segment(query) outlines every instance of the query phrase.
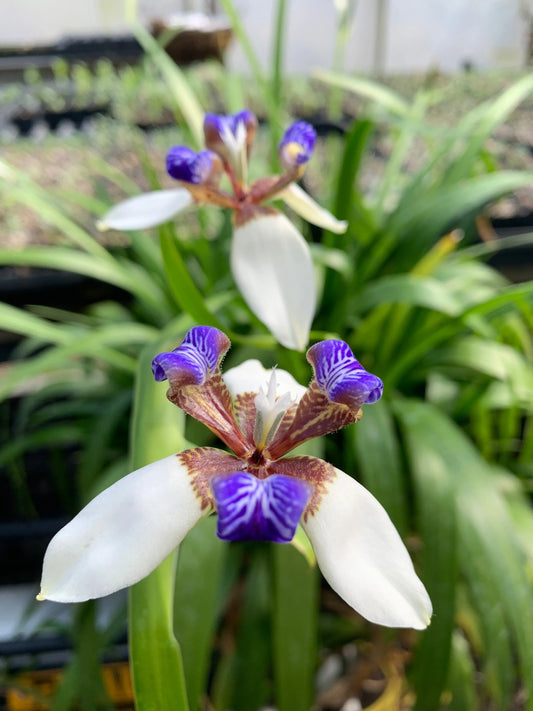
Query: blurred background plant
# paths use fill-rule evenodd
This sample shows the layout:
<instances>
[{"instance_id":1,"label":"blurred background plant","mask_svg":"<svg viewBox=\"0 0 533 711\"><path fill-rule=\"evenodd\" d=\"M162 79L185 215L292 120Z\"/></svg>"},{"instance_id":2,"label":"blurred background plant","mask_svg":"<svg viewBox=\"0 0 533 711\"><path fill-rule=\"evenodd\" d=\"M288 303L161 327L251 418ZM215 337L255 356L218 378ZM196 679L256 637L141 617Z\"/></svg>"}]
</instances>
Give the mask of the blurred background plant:
<instances>
[{"instance_id":1,"label":"blurred background plant","mask_svg":"<svg viewBox=\"0 0 533 711\"><path fill-rule=\"evenodd\" d=\"M490 137L533 92L531 74L509 82L489 81L472 107L469 79L430 78L406 91L341 73L317 72L311 82L285 81L282 63L286 4L279 0L271 72L264 73L230 0L222 1L247 56L255 82L245 81L213 63L181 71L142 28L136 33L147 55L141 66L118 69L103 61L93 69L55 64L53 85L43 84L34 72L4 99L44 113L96 105L101 113L89 133L46 139L42 146L60 156L63 179L51 187L39 163L18 164L23 142L0 162L0 203L15 239L0 248L0 264L21 276L29 269L60 270L112 287L96 304L73 304L73 281L57 304L28 306L0 303L0 328L19 337L1 371L0 392L4 424L0 462L22 517L72 515L97 492L133 468L192 443L211 444L211 435L173 410L151 378L149 363L154 353L174 345L195 322L220 326L233 338L229 366L252 356L288 369L304 384L311 374L302 356L280 348L247 309L228 274L230 225L228 216L207 208L153 232L100 235L93 228L97 218L121 197L170 184L163 171L165 151L174 144L198 145L203 111L232 112L247 104L261 119L251 178L267 173L286 116L325 118L336 129L323 136L305 177L305 188L350 225L344 236L301 225L312 246L321 297L312 338L334 335L347 341L363 364L385 381L385 397L358 424L318 444L328 460L361 480L379 499L406 540L435 606L433 622L425 633L389 631L366 624L319 581L316 570L294 547L221 543L209 518L182 543L177 561L171 560L130 592L130 653L138 708L206 708L252 711L273 702L280 711L341 708L352 698L373 709L533 709L532 514L530 502L533 452L533 281L512 283L486 261L496 253L532 242L533 236L498 238L491 227L489 205L532 184L533 172L500 168ZM71 632L75 654L49 708L106 708L99 666L102 653L125 629L123 610L101 631L92 604L80 606ZM32 224L39 227L30 243L19 236ZM330 91L336 115L328 116L323 103ZM460 94L460 110L449 121L450 105ZM46 489L45 505L37 503L35 487ZM338 57L342 56L344 24L340 18ZM29 471L37 456L39 476Z\"/></svg>"}]
</instances>

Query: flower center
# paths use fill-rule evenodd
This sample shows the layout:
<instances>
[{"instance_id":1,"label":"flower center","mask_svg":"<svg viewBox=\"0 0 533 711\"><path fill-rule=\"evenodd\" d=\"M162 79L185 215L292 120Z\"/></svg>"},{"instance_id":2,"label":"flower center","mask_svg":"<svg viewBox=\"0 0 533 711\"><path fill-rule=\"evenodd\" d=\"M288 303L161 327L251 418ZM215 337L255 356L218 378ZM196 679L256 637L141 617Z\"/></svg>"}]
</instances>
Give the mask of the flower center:
<instances>
[{"instance_id":1,"label":"flower center","mask_svg":"<svg viewBox=\"0 0 533 711\"><path fill-rule=\"evenodd\" d=\"M273 368L266 388L262 386L254 401L256 409L256 413L253 438L258 452L262 452L272 441L286 412L294 402L289 392L285 392L279 397L277 396L278 384L276 378L276 370Z\"/></svg>"}]
</instances>

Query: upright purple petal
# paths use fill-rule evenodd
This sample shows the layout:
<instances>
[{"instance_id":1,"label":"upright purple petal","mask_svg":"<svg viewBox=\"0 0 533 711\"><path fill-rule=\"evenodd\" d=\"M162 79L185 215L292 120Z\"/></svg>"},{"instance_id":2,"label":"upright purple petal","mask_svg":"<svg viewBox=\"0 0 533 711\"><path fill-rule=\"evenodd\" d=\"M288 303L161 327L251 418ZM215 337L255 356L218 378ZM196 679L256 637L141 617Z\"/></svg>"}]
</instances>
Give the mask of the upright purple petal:
<instances>
[{"instance_id":1,"label":"upright purple petal","mask_svg":"<svg viewBox=\"0 0 533 711\"><path fill-rule=\"evenodd\" d=\"M215 168L215 163L218 159L214 152L207 150L197 153L191 149L185 146L174 146L169 151L166 158L166 167L167 171L172 178L180 181L197 185L207 182L211 177Z\"/></svg>"},{"instance_id":2,"label":"upright purple petal","mask_svg":"<svg viewBox=\"0 0 533 711\"><path fill-rule=\"evenodd\" d=\"M214 373L230 345L229 340L225 334L216 328L205 326L196 326L187 333L183 342L179 347L170 352L164 352L155 356L152 362L152 370L155 380L160 382L168 379L172 387L194 384L201 385Z\"/></svg>"},{"instance_id":3,"label":"upright purple petal","mask_svg":"<svg viewBox=\"0 0 533 711\"><path fill-rule=\"evenodd\" d=\"M348 345L344 341L332 339L318 343L311 347L307 354L307 358L314 368L316 381L319 387L327 396L330 401L347 405L354 409L358 409L363 403L371 404L380 399L383 389L383 383L378 377L365 370L356 359Z\"/></svg>"},{"instance_id":4,"label":"upright purple petal","mask_svg":"<svg viewBox=\"0 0 533 711\"><path fill-rule=\"evenodd\" d=\"M316 140L316 133L313 127L309 124L303 121L299 121L294 123L288 128L279 144L278 149L279 160L286 170L301 166L308 162L312 154Z\"/></svg>"},{"instance_id":5,"label":"upright purple petal","mask_svg":"<svg viewBox=\"0 0 533 711\"><path fill-rule=\"evenodd\" d=\"M312 492L312 486L307 482L284 475L271 475L262 481L248 472L236 472L229 474L215 477L211 485L218 513L217 534L220 539L230 541L249 540L288 543L293 538L300 519Z\"/></svg>"},{"instance_id":6,"label":"upright purple petal","mask_svg":"<svg viewBox=\"0 0 533 711\"><path fill-rule=\"evenodd\" d=\"M204 131L206 146L216 151L220 143L224 143L224 137L228 131L235 137L237 136L239 125L243 124L246 131L247 138L246 142L249 147L253 140L257 126L257 120L252 111L245 109L234 114L226 115L222 115L210 113L206 113L204 120Z\"/></svg>"}]
</instances>

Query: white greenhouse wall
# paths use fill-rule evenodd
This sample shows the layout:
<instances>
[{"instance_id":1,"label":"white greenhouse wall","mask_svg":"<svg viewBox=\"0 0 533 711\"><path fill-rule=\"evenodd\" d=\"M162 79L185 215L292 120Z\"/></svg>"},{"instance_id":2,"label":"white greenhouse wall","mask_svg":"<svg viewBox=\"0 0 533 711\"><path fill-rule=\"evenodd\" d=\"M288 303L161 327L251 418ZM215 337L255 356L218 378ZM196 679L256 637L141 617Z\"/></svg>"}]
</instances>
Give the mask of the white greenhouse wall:
<instances>
[{"instance_id":1,"label":"white greenhouse wall","mask_svg":"<svg viewBox=\"0 0 533 711\"><path fill-rule=\"evenodd\" d=\"M530 19L526 17L525 7L533 0L356 0L355 22L346 48L345 67L348 71L374 72L381 69L389 73L419 72L434 69L453 71L466 62L479 67L524 67ZM51 43L66 35L120 34L126 32L125 0L0 0L0 46ZM330 68L333 61L336 21L334 0L287 0L288 16L285 52L285 67L289 74L307 73L314 67ZM261 62L268 67L274 30L275 0L234 0ZM145 23L155 16L164 16L187 9L200 12L206 5L202 0L138 0L139 15ZM231 68L246 70L246 61L241 49L235 42L228 51L227 62ZM376 51L378 8L381 4L386 16L381 38L381 62Z\"/></svg>"}]
</instances>

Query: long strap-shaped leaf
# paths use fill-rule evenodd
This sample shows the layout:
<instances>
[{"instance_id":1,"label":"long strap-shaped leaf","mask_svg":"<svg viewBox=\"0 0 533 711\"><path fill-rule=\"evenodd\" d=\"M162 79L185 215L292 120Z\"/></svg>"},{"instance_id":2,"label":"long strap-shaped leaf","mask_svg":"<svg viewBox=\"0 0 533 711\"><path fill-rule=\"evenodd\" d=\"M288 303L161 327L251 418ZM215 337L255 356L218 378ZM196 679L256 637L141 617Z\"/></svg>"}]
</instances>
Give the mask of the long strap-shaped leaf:
<instances>
[{"instance_id":1,"label":"long strap-shaped leaf","mask_svg":"<svg viewBox=\"0 0 533 711\"><path fill-rule=\"evenodd\" d=\"M312 706L313 679L315 668L318 619L318 579L317 568L310 566L308 561L292 546L275 545L272 549L273 577L273 623L274 667L277 708L281 711L306 711Z\"/></svg>"},{"instance_id":2,"label":"long strap-shaped leaf","mask_svg":"<svg viewBox=\"0 0 533 711\"><path fill-rule=\"evenodd\" d=\"M175 711L188 711L188 706L180 648L173 632L173 601L176 552L165 560L153 573L130 589L129 608L129 628L130 658L137 711L160 711L164 709ZM154 382L151 375L150 362L158 347L152 343L141 355L137 381L132 427L132 467L137 468L177 451L185 446L183 431L184 420L183 413L167 401L161 387Z\"/></svg>"},{"instance_id":3,"label":"long strap-shaped leaf","mask_svg":"<svg viewBox=\"0 0 533 711\"><path fill-rule=\"evenodd\" d=\"M457 426L445 415L427 403L410 400L401 402L398 412L404 428L410 458L419 483L425 478L423 496L429 495L430 483L437 477L448 477L455 498L458 533L457 549L460 567L468 583L471 595L478 605L477 612L487 631L494 632L494 619L486 623L488 617L500 616L507 626L508 637L515 650L518 670L527 699L525 709L533 710L533 646L533 620L530 613L533 603L533 591L524 566L525 560L518 536L513 528L505 498L494 470L479 454ZM486 639L487 657L484 664L497 672L502 667L507 667L507 640L491 636ZM446 528L441 529L441 506L433 495L433 532L430 543L445 550L437 540L438 532L446 536ZM436 615L432 624L438 623L439 603L434 597ZM436 575L440 574L433 562L430 567ZM447 585L444 569L441 584ZM427 711L435 706L427 705L422 708ZM430 580L425 580L432 593ZM499 708L508 708L507 703Z\"/></svg>"}]
</instances>

